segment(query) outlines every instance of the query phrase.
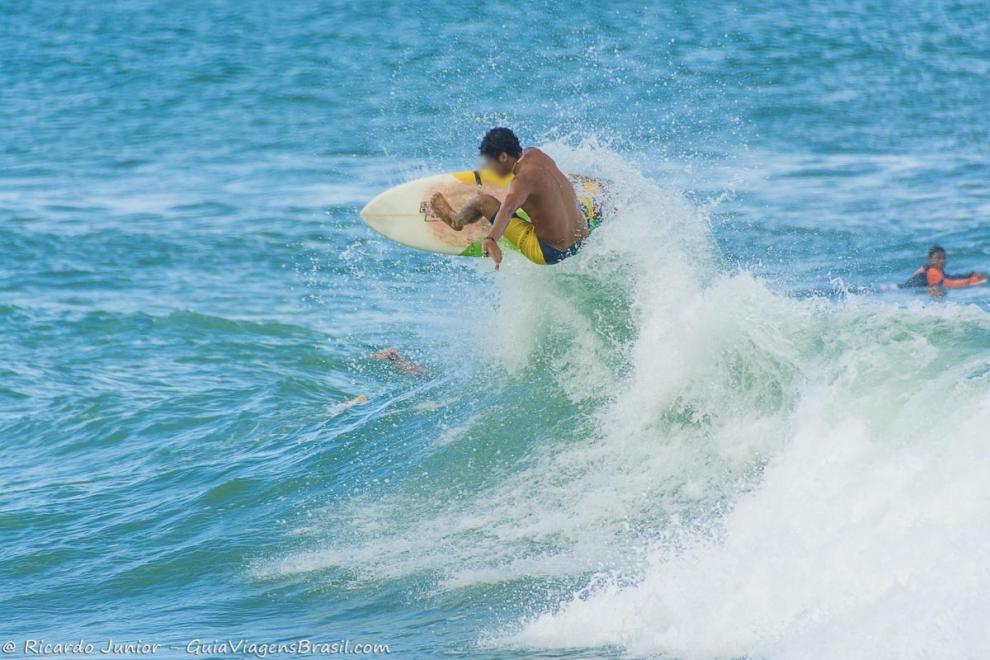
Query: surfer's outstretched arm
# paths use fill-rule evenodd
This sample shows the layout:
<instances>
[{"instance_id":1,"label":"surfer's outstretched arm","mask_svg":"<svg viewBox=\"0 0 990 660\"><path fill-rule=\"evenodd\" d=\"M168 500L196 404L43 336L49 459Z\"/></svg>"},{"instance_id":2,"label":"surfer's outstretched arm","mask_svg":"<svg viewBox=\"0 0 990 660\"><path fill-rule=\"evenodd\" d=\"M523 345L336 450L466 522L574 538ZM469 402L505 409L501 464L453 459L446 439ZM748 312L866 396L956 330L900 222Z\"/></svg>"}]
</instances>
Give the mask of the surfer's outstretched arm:
<instances>
[{"instance_id":1,"label":"surfer's outstretched arm","mask_svg":"<svg viewBox=\"0 0 990 660\"><path fill-rule=\"evenodd\" d=\"M502 259L502 254L497 242L507 227L514 214L523 206L529 195L529 185L523 176L517 176L510 184L505 199L498 208L497 212L492 221L493 226L483 242L483 248L487 256L490 256L495 264L495 269L498 270Z\"/></svg>"},{"instance_id":2,"label":"surfer's outstretched arm","mask_svg":"<svg viewBox=\"0 0 990 660\"><path fill-rule=\"evenodd\" d=\"M949 288L963 288L985 284L987 281L987 274L975 272L960 276L950 275L946 275L942 281L942 285Z\"/></svg>"}]
</instances>

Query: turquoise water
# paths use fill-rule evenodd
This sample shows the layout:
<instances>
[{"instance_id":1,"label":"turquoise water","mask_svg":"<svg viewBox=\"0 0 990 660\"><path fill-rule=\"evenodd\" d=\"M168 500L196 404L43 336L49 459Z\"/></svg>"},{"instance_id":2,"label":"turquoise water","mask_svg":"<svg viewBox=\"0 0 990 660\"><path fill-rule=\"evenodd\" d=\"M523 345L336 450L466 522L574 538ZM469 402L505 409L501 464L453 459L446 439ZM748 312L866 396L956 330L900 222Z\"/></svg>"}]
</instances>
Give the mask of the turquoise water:
<instances>
[{"instance_id":1,"label":"turquoise water","mask_svg":"<svg viewBox=\"0 0 990 660\"><path fill-rule=\"evenodd\" d=\"M163 657L183 657L188 640L381 642L397 657L978 658L990 647L990 488L986 430L990 421L990 290L953 292L942 301L889 288L910 275L935 240L949 248L950 270L990 270L990 10L981 2L671 3L337 3L189 2L52 3L12 1L0 7L0 399L0 640L145 640L163 644ZM372 233L356 214L371 196L408 178L472 166L480 135L493 124L512 125L527 144L541 145L568 170L613 180L610 217L580 256L550 270L511 257L496 276L487 264L409 251ZM427 368L410 375L366 356L391 345Z\"/></svg>"}]
</instances>

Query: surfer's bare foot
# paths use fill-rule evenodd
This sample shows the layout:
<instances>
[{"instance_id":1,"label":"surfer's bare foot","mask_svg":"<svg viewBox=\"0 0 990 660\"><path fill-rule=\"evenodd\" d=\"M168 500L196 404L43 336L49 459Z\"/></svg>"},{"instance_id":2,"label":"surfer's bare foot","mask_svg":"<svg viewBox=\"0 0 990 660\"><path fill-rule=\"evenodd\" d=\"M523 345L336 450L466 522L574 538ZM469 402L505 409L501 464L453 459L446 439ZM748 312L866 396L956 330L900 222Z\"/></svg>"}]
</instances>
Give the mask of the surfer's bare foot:
<instances>
[{"instance_id":1,"label":"surfer's bare foot","mask_svg":"<svg viewBox=\"0 0 990 660\"><path fill-rule=\"evenodd\" d=\"M442 194L438 192L433 195L430 201L431 210L439 219L456 231L459 231L463 228L457 224L454 210Z\"/></svg>"}]
</instances>

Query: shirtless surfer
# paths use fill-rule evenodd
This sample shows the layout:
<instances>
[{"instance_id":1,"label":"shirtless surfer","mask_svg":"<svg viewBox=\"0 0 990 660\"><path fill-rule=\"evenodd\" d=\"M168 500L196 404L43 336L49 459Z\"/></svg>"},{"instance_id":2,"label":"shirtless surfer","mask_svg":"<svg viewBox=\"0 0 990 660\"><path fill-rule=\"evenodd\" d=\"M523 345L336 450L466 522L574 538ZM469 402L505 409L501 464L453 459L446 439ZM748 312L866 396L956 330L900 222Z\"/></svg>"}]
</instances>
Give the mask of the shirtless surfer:
<instances>
[{"instance_id":1,"label":"shirtless surfer","mask_svg":"<svg viewBox=\"0 0 990 660\"><path fill-rule=\"evenodd\" d=\"M523 150L515 134L509 128L495 127L484 136L479 149L485 167L502 177L514 174L503 203L490 194L481 193L474 197L459 211L455 211L440 192L431 198L431 208L438 218L457 231L484 218L493 224L483 242L483 250L493 261L497 271L502 260L502 252L496 241L503 236L533 262L542 265L554 264L576 253L589 233L588 221L582 214L573 186L567 176L560 171L552 159L540 150L532 147Z\"/></svg>"}]
</instances>

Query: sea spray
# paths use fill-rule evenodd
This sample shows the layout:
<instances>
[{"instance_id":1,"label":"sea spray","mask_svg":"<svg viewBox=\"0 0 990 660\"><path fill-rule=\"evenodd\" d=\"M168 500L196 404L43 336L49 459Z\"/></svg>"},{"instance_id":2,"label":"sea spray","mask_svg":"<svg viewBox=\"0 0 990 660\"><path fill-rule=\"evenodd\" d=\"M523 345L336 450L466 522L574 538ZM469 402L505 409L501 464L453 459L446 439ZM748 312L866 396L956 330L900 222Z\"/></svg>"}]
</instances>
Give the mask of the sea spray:
<instances>
[{"instance_id":1,"label":"sea spray","mask_svg":"<svg viewBox=\"0 0 990 660\"><path fill-rule=\"evenodd\" d=\"M652 473L657 482L676 475L660 493L641 491L645 497L668 498L679 489L698 498L684 510L699 513L709 522L672 538L640 539L647 568L635 567L616 579L614 567L591 581L594 586L527 621L521 631L502 642L520 646L575 648L619 645L634 654L691 658L758 657L964 657L965 649L988 648L985 593L990 543L986 474L990 464L985 444L990 420L987 362L982 346L990 329L990 319L976 308L908 306L855 299L839 304L784 299L745 275L720 276L676 301L658 278L638 287L639 328L630 350L632 368L614 400L598 412L605 445L618 454L640 453L641 466L665 451L665 468ZM662 423L677 413L705 431L692 436L681 426ZM724 509L702 507L724 495Z\"/></svg>"},{"instance_id":2,"label":"sea spray","mask_svg":"<svg viewBox=\"0 0 990 660\"><path fill-rule=\"evenodd\" d=\"M429 479L398 485L381 499L355 498L334 512L336 540L258 567L259 576L331 569L372 581L419 575L432 591L447 592L528 581L547 585L531 594L531 613L483 636L486 647L623 647L633 654L710 658L749 654L779 657L905 656L912 649L943 649L948 629L965 649L985 641L970 612L944 601L936 617L937 594L973 593L987 585L978 568L988 546L978 530L990 513L981 496L986 463L981 443L988 416L986 360L975 350L990 332L983 311L956 307L905 306L852 298L844 302L782 297L748 274L723 272L703 214L680 195L643 178L601 146L548 146L566 169L590 169L610 182L610 218L579 256L554 269L540 269L510 258L495 279L492 311L478 313L474 352L488 368L473 376L466 387L489 405L439 437L428 460ZM903 620L891 615L888 603L904 612Z\"/></svg>"},{"instance_id":3,"label":"sea spray","mask_svg":"<svg viewBox=\"0 0 990 660\"><path fill-rule=\"evenodd\" d=\"M333 510L335 538L324 546L259 566L259 575L328 569L354 571L372 580L409 575L425 576L439 590L535 578L557 578L576 584L603 568L630 577L645 565L649 543L677 526L707 525L710 517L757 477L764 461L778 446L787 412L795 403L801 353L817 347L815 329L800 334L814 307L776 298L750 276L720 276L717 254L709 238L706 217L677 192L650 182L614 153L593 143L572 150L563 145L547 146L563 167L609 180L609 219L579 256L554 269L539 269L512 258L495 278L494 308L474 316L474 355L462 354L460 360L488 365L466 384L465 397L482 397L486 407L439 435L433 453L422 463L430 475L374 498L357 497Z\"/></svg>"}]
</instances>

